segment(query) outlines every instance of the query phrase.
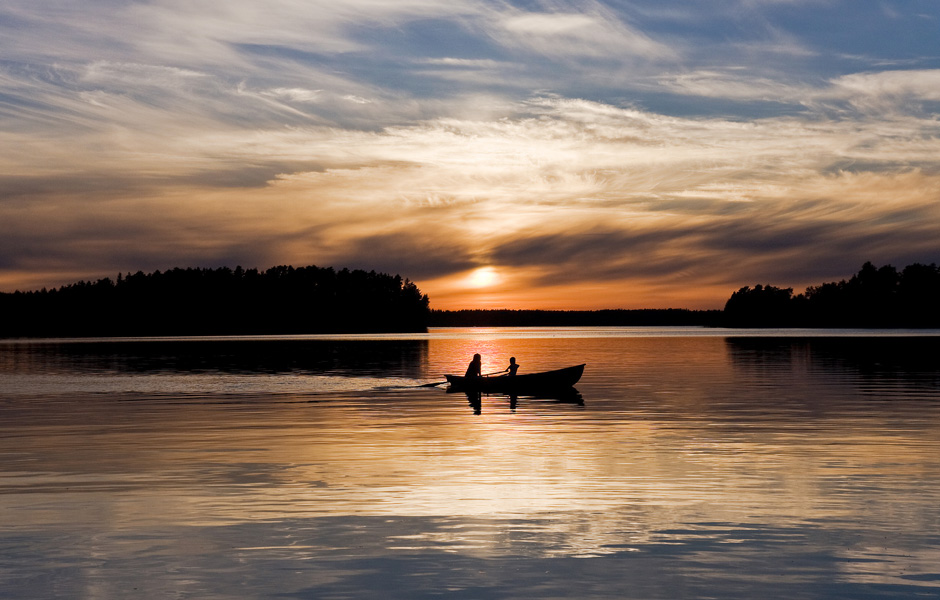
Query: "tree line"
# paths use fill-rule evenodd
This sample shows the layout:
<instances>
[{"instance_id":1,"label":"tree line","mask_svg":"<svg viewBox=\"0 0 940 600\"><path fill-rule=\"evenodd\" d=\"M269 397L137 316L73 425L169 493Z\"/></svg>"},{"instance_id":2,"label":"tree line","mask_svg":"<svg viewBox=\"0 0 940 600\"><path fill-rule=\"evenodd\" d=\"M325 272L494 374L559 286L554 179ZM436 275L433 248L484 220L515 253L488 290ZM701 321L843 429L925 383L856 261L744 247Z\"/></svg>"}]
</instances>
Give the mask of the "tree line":
<instances>
[{"instance_id":1,"label":"tree line","mask_svg":"<svg viewBox=\"0 0 940 600\"><path fill-rule=\"evenodd\" d=\"M430 310L428 297L413 282L398 275L334 268L278 266L266 270L235 268L176 268L161 272L118 274L116 280L81 281L54 289L0 294L0 337L55 337L288 334L358 332L423 332L430 326L646 326L691 325L743 327L885 327L940 328L940 266L915 263L898 270L889 264L878 268L868 261L851 279L811 286L795 296L792 289L766 285L745 286L734 292L721 310L660 309L573 311L524 310Z\"/></svg>"},{"instance_id":2,"label":"tree line","mask_svg":"<svg viewBox=\"0 0 940 600\"><path fill-rule=\"evenodd\" d=\"M47 337L286 334L352 332L403 332L426 331L429 313L429 299L414 283L398 275L334 268L278 266L263 270L238 268L177 268L149 273L118 274L116 280L81 281L54 289L0 294L0 337Z\"/></svg>"},{"instance_id":3,"label":"tree line","mask_svg":"<svg viewBox=\"0 0 940 600\"><path fill-rule=\"evenodd\" d=\"M723 324L734 327L791 327L940 328L940 268L935 264L926 265L917 263L906 266L901 271L890 265L878 267L867 261L858 273L849 279L809 287L802 293L794 295L792 288L781 288L770 285L745 286L734 292L725 304L723 315Z\"/></svg>"}]
</instances>

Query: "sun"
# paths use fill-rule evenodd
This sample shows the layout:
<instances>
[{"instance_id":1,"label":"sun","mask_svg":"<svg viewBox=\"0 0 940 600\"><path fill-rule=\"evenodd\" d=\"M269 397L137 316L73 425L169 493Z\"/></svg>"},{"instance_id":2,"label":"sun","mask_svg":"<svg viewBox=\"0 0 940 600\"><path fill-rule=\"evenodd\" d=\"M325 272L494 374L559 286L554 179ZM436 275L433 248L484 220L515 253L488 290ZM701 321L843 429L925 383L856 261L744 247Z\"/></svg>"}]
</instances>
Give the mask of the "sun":
<instances>
[{"instance_id":1,"label":"sun","mask_svg":"<svg viewBox=\"0 0 940 600\"><path fill-rule=\"evenodd\" d=\"M467 279L467 286L475 288L484 288L493 286L500 282L501 277L495 268L491 266L478 268L471 272Z\"/></svg>"}]
</instances>

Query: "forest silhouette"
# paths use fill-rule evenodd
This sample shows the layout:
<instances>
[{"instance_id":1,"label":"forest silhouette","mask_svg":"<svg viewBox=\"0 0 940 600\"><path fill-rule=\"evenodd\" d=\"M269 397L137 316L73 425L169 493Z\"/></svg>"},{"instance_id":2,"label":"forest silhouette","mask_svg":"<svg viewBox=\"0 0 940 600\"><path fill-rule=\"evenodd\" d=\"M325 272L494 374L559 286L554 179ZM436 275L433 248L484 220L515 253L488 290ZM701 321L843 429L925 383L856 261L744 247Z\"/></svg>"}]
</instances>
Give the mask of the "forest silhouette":
<instances>
[{"instance_id":1,"label":"forest silhouette","mask_svg":"<svg viewBox=\"0 0 940 600\"><path fill-rule=\"evenodd\" d=\"M0 337L161 336L176 335L245 335L355 332L426 332L429 309L429 300L411 280L372 271L307 267L277 266L266 270L235 268L178 268L150 273L119 274L116 281L106 278L91 282L82 281L54 289L0 294Z\"/></svg>"},{"instance_id":2,"label":"forest silhouette","mask_svg":"<svg viewBox=\"0 0 940 600\"><path fill-rule=\"evenodd\" d=\"M430 326L673 326L885 328L940 328L940 267L913 263L899 271L889 264L878 268L868 261L851 279L811 286L795 296L792 289L760 284L742 287L731 295L722 310L659 309L574 311L526 310L430 310L428 297L409 279L371 271L326 268L279 266L265 270L236 268L176 268L162 272L118 274L116 281L106 278L91 282L82 281L50 290L0 293L0 337L68 337L423 332Z\"/></svg>"},{"instance_id":3,"label":"forest silhouette","mask_svg":"<svg viewBox=\"0 0 940 600\"><path fill-rule=\"evenodd\" d=\"M802 294L793 295L793 288L781 288L770 285L745 286L733 293L724 306L722 325L738 327L929 328L940 327L940 271L936 264L927 265L916 263L906 266L900 271L890 265L878 267L867 261L858 273L849 279L808 287Z\"/></svg>"}]
</instances>

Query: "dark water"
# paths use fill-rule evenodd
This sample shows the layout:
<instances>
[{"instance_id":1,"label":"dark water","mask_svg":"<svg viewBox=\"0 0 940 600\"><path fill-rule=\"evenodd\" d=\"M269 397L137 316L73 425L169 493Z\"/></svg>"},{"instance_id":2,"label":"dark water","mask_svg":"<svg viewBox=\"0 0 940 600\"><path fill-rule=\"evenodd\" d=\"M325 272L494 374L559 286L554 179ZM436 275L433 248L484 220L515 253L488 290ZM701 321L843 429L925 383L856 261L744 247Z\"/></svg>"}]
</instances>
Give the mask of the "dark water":
<instances>
[{"instance_id":1,"label":"dark water","mask_svg":"<svg viewBox=\"0 0 940 600\"><path fill-rule=\"evenodd\" d=\"M438 330L427 336L51 342L0 341L0 598L903 598L940 596L940 337L852 332L834 337L787 331L784 337L755 337L748 332L659 329ZM502 369L516 355L524 373L584 362L589 364L574 396L473 398L419 385L439 381L445 372L462 372L474 351L484 355L484 372Z\"/></svg>"}]
</instances>

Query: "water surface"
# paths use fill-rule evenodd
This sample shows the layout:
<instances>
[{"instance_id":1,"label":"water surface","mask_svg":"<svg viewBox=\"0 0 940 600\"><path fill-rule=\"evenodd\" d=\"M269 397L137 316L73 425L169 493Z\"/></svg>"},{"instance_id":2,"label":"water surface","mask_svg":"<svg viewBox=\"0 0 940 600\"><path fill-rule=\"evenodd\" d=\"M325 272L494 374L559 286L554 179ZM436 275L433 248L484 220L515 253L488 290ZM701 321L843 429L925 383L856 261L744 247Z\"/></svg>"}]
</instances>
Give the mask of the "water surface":
<instances>
[{"instance_id":1,"label":"water surface","mask_svg":"<svg viewBox=\"0 0 940 600\"><path fill-rule=\"evenodd\" d=\"M940 597L940 336L897 332L760 332L670 328L440 329L427 335L109 340L0 341L0 596L23 598L249 598L707 598L825 598ZM525 372L588 363L576 393L544 397L468 396L422 385L463 370L474 351L484 355L484 372L500 370L515 355Z\"/></svg>"}]
</instances>

